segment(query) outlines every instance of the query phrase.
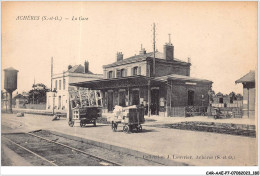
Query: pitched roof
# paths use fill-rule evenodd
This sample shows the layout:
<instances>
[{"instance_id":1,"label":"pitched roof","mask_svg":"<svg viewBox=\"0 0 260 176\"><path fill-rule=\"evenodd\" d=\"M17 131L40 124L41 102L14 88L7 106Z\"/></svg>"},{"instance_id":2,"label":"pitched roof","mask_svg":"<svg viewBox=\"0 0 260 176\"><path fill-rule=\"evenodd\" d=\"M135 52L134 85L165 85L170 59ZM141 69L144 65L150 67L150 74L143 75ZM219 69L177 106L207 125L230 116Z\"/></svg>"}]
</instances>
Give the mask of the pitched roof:
<instances>
[{"instance_id":1,"label":"pitched roof","mask_svg":"<svg viewBox=\"0 0 260 176\"><path fill-rule=\"evenodd\" d=\"M13 99L22 99L20 98L26 99L26 97L21 94L18 94L14 96Z\"/></svg>"},{"instance_id":2,"label":"pitched roof","mask_svg":"<svg viewBox=\"0 0 260 176\"><path fill-rule=\"evenodd\" d=\"M151 53L141 54L143 55L137 55L124 59L120 61L115 62L111 64L105 65L102 67L104 68L116 66L132 63L137 62L143 61L147 59L148 58L152 58L153 56L153 52L149 52ZM164 60L165 62L164 55L164 54L160 52L156 51L155 54L155 58L158 60ZM176 58L174 58L174 61L177 62L181 63L190 64L190 63L182 61Z\"/></svg>"},{"instance_id":3,"label":"pitched roof","mask_svg":"<svg viewBox=\"0 0 260 176\"><path fill-rule=\"evenodd\" d=\"M19 71L13 68L14 67L10 67L3 70L6 71L8 70L9 72L10 70L13 71L17 71L17 72Z\"/></svg>"},{"instance_id":4,"label":"pitched roof","mask_svg":"<svg viewBox=\"0 0 260 176\"><path fill-rule=\"evenodd\" d=\"M168 75L159 77L152 78L155 80L160 81L167 81L168 79L173 80L188 81L203 82L208 83L212 83L212 81L204 79L195 78L187 76L174 74L170 74L172 75Z\"/></svg>"},{"instance_id":5,"label":"pitched roof","mask_svg":"<svg viewBox=\"0 0 260 176\"><path fill-rule=\"evenodd\" d=\"M223 96L225 95L220 92L219 92L215 95L218 96Z\"/></svg>"},{"instance_id":6,"label":"pitched roof","mask_svg":"<svg viewBox=\"0 0 260 176\"><path fill-rule=\"evenodd\" d=\"M255 72L256 71L252 70L251 71L239 79L234 82L237 83L242 83L251 82L255 82Z\"/></svg>"},{"instance_id":7,"label":"pitched roof","mask_svg":"<svg viewBox=\"0 0 260 176\"><path fill-rule=\"evenodd\" d=\"M76 65L72 67L72 68L68 70L68 72L73 73L85 73L85 69L83 65L82 67L81 63L80 65ZM89 74L94 74L90 71L88 71Z\"/></svg>"}]
</instances>

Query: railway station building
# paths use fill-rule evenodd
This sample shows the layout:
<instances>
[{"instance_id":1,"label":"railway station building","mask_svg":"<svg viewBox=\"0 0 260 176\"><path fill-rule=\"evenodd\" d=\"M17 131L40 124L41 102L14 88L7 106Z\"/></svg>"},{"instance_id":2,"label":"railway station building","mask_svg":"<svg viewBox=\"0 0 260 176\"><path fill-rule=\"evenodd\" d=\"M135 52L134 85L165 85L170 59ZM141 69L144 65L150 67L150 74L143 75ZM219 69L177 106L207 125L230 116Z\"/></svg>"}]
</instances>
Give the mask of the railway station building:
<instances>
[{"instance_id":1,"label":"railway station building","mask_svg":"<svg viewBox=\"0 0 260 176\"><path fill-rule=\"evenodd\" d=\"M191 63L180 60L174 57L174 47L170 41L163 46L163 53L157 51L155 52L148 52L142 47L139 54L125 59L124 60L122 52L118 52L116 56L116 62L103 66L103 79L101 79L69 84L74 86L83 87L92 89L101 90L103 99L103 112L105 113L113 111L115 105L123 106L142 105L146 108L146 114L165 116L185 116L185 108L190 107L207 107L209 103L209 97L208 93L212 86L212 81L190 77L190 71Z\"/></svg>"}]
</instances>

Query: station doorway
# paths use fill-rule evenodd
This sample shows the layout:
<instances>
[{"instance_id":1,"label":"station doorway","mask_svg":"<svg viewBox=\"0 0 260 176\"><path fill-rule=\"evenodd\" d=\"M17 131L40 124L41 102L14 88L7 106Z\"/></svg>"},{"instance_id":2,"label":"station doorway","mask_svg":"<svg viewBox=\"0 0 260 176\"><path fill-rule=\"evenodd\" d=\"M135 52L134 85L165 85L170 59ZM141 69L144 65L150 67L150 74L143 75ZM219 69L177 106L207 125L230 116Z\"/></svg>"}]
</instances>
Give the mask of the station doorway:
<instances>
[{"instance_id":1,"label":"station doorway","mask_svg":"<svg viewBox=\"0 0 260 176\"><path fill-rule=\"evenodd\" d=\"M193 106L194 104L194 91L193 90L189 90L188 93L188 106Z\"/></svg>"},{"instance_id":2,"label":"station doorway","mask_svg":"<svg viewBox=\"0 0 260 176\"><path fill-rule=\"evenodd\" d=\"M133 90L132 93L132 105L139 105L140 103L139 94L139 90Z\"/></svg>"},{"instance_id":3,"label":"station doorway","mask_svg":"<svg viewBox=\"0 0 260 176\"><path fill-rule=\"evenodd\" d=\"M159 89L152 89L151 92L151 108L150 106L151 110L151 114L154 115L159 115Z\"/></svg>"},{"instance_id":4,"label":"station doorway","mask_svg":"<svg viewBox=\"0 0 260 176\"><path fill-rule=\"evenodd\" d=\"M120 91L119 94L119 106L125 107L126 105L126 98L125 91Z\"/></svg>"},{"instance_id":5,"label":"station doorway","mask_svg":"<svg viewBox=\"0 0 260 176\"><path fill-rule=\"evenodd\" d=\"M114 111L113 110L113 92L108 92L108 112Z\"/></svg>"}]
</instances>

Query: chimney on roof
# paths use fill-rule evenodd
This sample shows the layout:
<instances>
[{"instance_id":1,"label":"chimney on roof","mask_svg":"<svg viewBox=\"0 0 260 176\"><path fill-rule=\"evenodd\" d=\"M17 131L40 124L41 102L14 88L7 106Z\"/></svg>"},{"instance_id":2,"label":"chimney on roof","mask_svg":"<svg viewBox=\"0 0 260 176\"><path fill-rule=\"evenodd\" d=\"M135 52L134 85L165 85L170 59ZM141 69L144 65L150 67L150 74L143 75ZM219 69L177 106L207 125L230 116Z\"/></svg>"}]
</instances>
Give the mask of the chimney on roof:
<instances>
[{"instance_id":1,"label":"chimney on roof","mask_svg":"<svg viewBox=\"0 0 260 176\"><path fill-rule=\"evenodd\" d=\"M173 60L174 58L174 47L171 42L170 33L169 35L169 42L164 45L164 58L167 60Z\"/></svg>"},{"instance_id":2,"label":"chimney on roof","mask_svg":"<svg viewBox=\"0 0 260 176\"><path fill-rule=\"evenodd\" d=\"M139 55L143 55L147 53L146 52L145 48L142 47L142 43L141 45L141 50L139 51Z\"/></svg>"},{"instance_id":3,"label":"chimney on roof","mask_svg":"<svg viewBox=\"0 0 260 176\"><path fill-rule=\"evenodd\" d=\"M123 60L123 56L122 52L117 52L117 61L119 61Z\"/></svg>"},{"instance_id":4,"label":"chimney on roof","mask_svg":"<svg viewBox=\"0 0 260 176\"><path fill-rule=\"evenodd\" d=\"M191 59L192 58L188 57L188 63L191 63Z\"/></svg>"},{"instance_id":5,"label":"chimney on roof","mask_svg":"<svg viewBox=\"0 0 260 176\"><path fill-rule=\"evenodd\" d=\"M84 66L85 70L84 68L84 73L88 73L89 71L89 62L87 61L84 62Z\"/></svg>"},{"instance_id":6,"label":"chimney on roof","mask_svg":"<svg viewBox=\"0 0 260 176\"><path fill-rule=\"evenodd\" d=\"M71 65L68 65L68 70L69 70L73 67Z\"/></svg>"}]
</instances>

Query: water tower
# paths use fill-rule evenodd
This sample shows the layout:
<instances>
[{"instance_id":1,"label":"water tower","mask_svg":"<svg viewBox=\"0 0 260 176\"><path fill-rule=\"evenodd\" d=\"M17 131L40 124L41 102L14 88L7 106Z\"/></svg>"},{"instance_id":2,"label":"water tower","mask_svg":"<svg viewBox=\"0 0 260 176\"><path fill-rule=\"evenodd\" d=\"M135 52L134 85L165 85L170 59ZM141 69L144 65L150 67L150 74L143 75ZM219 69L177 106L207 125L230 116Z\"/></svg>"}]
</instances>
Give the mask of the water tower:
<instances>
[{"instance_id":1,"label":"water tower","mask_svg":"<svg viewBox=\"0 0 260 176\"><path fill-rule=\"evenodd\" d=\"M17 89L17 76L18 70L13 69L15 68L9 67L11 68L4 69L5 74L4 83L4 88L9 94L9 112L12 113L12 92Z\"/></svg>"}]
</instances>

